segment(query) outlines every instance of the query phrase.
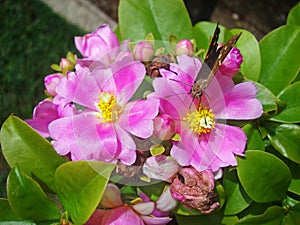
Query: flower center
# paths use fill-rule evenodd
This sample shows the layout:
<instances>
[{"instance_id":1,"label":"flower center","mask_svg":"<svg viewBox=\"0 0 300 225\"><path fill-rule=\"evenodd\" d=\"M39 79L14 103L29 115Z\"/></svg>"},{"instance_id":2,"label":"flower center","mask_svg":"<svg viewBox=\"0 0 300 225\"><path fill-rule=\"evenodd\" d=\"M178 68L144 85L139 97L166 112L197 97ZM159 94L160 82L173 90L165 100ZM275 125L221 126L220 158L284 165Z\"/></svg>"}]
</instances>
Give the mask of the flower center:
<instances>
[{"instance_id":1,"label":"flower center","mask_svg":"<svg viewBox=\"0 0 300 225\"><path fill-rule=\"evenodd\" d=\"M117 104L116 99L116 98L114 95L107 92L100 92L99 97L98 95L99 102L95 105L98 107L99 111L98 115L97 113L97 118L102 119L102 122L109 122L116 121L119 117L120 112L121 114L121 107Z\"/></svg>"},{"instance_id":2,"label":"flower center","mask_svg":"<svg viewBox=\"0 0 300 225\"><path fill-rule=\"evenodd\" d=\"M187 114L186 117L183 118L183 121L186 121L193 132L199 134L205 134L211 132L211 130L215 127L215 123L214 118L215 118L215 114L213 114L211 109L207 109L207 107L203 107L201 104L197 110Z\"/></svg>"}]
</instances>

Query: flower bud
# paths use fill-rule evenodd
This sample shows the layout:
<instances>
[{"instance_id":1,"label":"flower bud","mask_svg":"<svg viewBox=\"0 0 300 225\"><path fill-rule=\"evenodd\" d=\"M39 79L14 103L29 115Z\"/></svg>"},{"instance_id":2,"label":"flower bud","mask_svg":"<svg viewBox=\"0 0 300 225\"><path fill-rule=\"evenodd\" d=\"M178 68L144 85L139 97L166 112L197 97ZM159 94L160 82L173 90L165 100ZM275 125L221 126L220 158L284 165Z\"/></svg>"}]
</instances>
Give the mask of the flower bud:
<instances>
[{"instance_id":1,"label":"flower bud","mask_svg":"<svg viewBox=\"0 0 300 225\"><path fill-rule=\"evenodd\" d=\"M243 61L243 57L238 49L234 47L231 50L221 65L219 69L220 72L224 75L234 77L239 70L241 65Z\"/></svg>"},{"instance_id":2,"label":"flower bud","mask_svg":"<svg viewBox=\"0 0 300 225\"><path fill-rule=\"evenodd\" d=\"M189 40L185 39L180 41L179 41L176 46L175 50L175 54L178 55L187 54L185 55L193 56L194 54L194 47L191 41Z\"/></svg>"},{"instance_id":3,"label":"flower bud","mask_svg":"<svg viewBox=\"0 0 300 225\"><path fill-rule=\"evenodd\" d=\"M144 62L151 61L153 59L155 51L153 45L146 41L142 41L138 43L135 46L133 51L134 59Z\"/></svg>"},{"instance_id":4,"label":"flower bud","mask_svg":"<svg viewBox=\"0 0 300 225\"><path fill-rule=\"evenodd\" d=\"M197 209L202 213L207 214L219 207L219 202L215 202L214 199L216 197L216 193L213 191L214 187L214 176L211 170L207 170L199 172L192 167L186 167L181 169L178 173L177 177L174 179L170 190L173 198L180 201L183 205L189 209L193 209L193 208Z\"/></svg>"},{"instance_id":5,"label":"flower bud","mask_svg":"<svg viewBox=\"0 0 300 225\"><path fill-rule=\"evenodd\" d=\"M55 96L57 95L56 90L56 88L58 84L63 76L63 75L59 73L54 73L56 74L51 74L46 76L44 79L44 83L47 93L51 95L51 96Z\"/></svg>"},{"instance_id":6,"label":"flower bud","mask_svg":"<svg viewBox=\"0 0 300 225\"><path fill-rule=\"evenodd\" d=\"M65 74L69 71L72 71L74 69L74 65L70 59L65 58L61 58L60 63L60 68L63 74Z\"/></svg>"},{"instance_id":7,"label":"flower bud","mask_svg":"<svg viewBox=\"0 0 300 225\"><path fill-rule=\"evenodd\" d=\"M175 131L175 122L166 114L160 114L153 120L154 124L154 136L158 137L161 140L168 140L174 135Z\"/></svg>"}]
</instances>

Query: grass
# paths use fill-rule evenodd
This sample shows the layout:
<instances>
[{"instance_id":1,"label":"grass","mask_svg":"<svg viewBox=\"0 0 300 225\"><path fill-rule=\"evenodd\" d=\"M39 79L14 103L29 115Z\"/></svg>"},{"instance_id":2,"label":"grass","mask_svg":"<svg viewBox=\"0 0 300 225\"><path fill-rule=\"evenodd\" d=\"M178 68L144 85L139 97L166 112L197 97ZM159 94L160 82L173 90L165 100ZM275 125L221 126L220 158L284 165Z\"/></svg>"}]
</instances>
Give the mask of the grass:
<instances>
[{"instance_id":1,"label":"grass","mask_svg":"<svg viewBox=\"0 0 300 225\"><path fill-rule=\"evenodd\" d=\"M43 80L46 74L54 73L49 66L54 63L59 63L60 58L65 56L69 50L77 54L73 40L74 36L82 36L85 32L56 15L48 6L38 0L0 0L0 41L1 45L0 52L0 122L1 125L12 112L23 119L32 118L32 112L35 105L45 97L43 93L44 91ZM8 169L4 161L2 154L0 154L0 197L5 195L5 180L7 175Z\"/></svg>"}]
</instances>

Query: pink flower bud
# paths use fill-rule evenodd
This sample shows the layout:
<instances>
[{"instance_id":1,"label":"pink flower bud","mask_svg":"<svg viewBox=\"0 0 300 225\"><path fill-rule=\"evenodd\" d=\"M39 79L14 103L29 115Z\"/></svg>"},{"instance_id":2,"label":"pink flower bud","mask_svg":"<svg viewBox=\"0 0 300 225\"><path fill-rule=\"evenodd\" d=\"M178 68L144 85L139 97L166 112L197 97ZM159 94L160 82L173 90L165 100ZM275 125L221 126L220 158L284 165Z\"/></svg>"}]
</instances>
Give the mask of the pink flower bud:
<instances>
[{"instance_id":1,"label":"pink flower bud","mask_svg":"<svg viewBox=\"0 0 300 225\"><path fill-rule=\"evenodd\" d=\"M179 41L176 46L175 50L175 54L178 55L187 54L185 55L193 56L194 54L194 47L191 41L189 40L185 39L180 41Z\"/></svg>"},{"instance_id":2,"label":"pink flower bud","mask_svg":"<svg viewBox=\"0 0 300 225\"><path fill-rule=\"evenodd\" d=\"M118 47L119 46L119 42L116 34L110 29L109 25L105 24L97 28L97 30L91 33L87 34L82 37L75 37L75 44L80 53L85 57L91 59L95 60L100 59L104 56L111 50Z\"/></svg>"},{"instance_id":3,"label":"pink flower bud","mask_svg":"<svg viewBox=\"0 0 300 225\"><path fill-rule=\"evenodd\" d=\"M54 73L56 74L51 74L45 77L44 79L44 83L46 90L51 96L55 96L57 95L56 90L56 88L58 84L63 76L63 75L59 73Z\"/></svg>"},{"instance_id":4,"label":"pink flower bud","mask_svg":"<svg viewBox=\"0 0 300 225\"><path fill-rule=\"evenodd\" d=\"M133 53L135 59L143 62L150 61L153 59L155 51L153 45L146 41L142 41L138 43L137 43L134 48Z\"/></svg>"},{"instance_id":5,"label":"pink flower bud","mask_svg":"<svg viewBox=\"0 0 300 225\"><path fill-rule=\"evenodd\" d=\"M199 172L192 167L186 167L181 169L171 185L171 193L173 198L179 200L183 205L189 209L193 209L193 208L197 209L202 213L207 214L219 207L219 203L214 201L214 199L216 196L215 192L213 191L214 187L214 177L213 173L209 170L204 170L206 171Z\"/></svg>"},{"instance_id":6,"label":"pink flower bud","mask_svg":"<svg viewBox=\"0 0 300 225\"><path fill-rule=\"evenodd\" d=\"M220 72L224 75L234 77L239 70L241 65L243 61L243 57L238 49L234 47L231 50L223 62L219 69Z\"/></svg>"},{"instance_id":7,"label":"pink flower bud","mask_svg":"<svg viewBox=\"0 0 300 225\"><path fill-rule=\"evenodd\" d=\"M160 114L153 120L154 124L154 136L155 136L162 140L168 140L174 135L175 131L175 122L166 114Z\"/></svg>"},{"instance_id":8,"label":"pink flower bud","mask_svg":"<svg viewBox=\"0 0 300 225\"><path fill-rule=\"evenodd\" d=\"M64 75L65 74L67 73L65 72L72 71L74 69L74 65L71 60L70 60L66 58L61 58L60 63L60 68Z\"/></svg>"}]
</instances>

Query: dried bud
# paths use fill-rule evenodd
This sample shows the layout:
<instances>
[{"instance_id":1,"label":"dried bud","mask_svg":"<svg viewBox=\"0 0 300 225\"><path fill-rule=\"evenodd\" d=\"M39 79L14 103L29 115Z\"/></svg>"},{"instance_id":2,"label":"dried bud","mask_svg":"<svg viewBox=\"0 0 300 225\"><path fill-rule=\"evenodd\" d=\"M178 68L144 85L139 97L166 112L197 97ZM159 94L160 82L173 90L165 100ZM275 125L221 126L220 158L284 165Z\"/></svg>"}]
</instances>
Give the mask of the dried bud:
<instances>
[{"instance_id":1,"label":"dried bud","mask_svg":"<svg viewBox=\"0 0 300 225\"><path fill-rule=\"evenodd\" d=\"M171 185L171 193L173 198L180 201L183 205L189 209L197 208L202 214L207 214L219 207L219 202L213 201L217 194L213 191L214 187L214 178L213 174L210 170L206 170L201 172L199 172L192 167L186 167L181 169Z\"/></svg>"},{"instance_id":2,"label":"dried bud","mask_svg":"<svg viewBox=\"0 0 300 225\"><path fill-rule=\"evenodd\" d=\"M144 62L151 61L153 59L155 51L153 45L146 41L142 41L138 43L135 46L133 51L134 59Z\"/></svg>"},{"instance_id":3,"label":"dried bud","mask_svg":"<svg viewBox=\"0 0 300 225\"><path fill-rule=\"evenodd\" d=\"M168 140L174 135L175 129L175 123L168 115L164 114L160 114L153 120L154 122L154 136L158 137L161 140Z\"/></svg>"},{"instance_id":4,"label":"dried bud","mask_svg":"<svg viewBox=\"0 0 300 225\"><path fill-rule=\"evenodd\" d=\"M175 54L178 55L187 54L185 55L193 56L194 54L194 47L191 41L189 40L185 39L180 41L179 41L176 46L175 50Z\"/></svg>"},{"instance_id":5,"label":"dried bud","mask_svg":"<svg viewBox=\"0 0 300 225\"><path fill-rule=\"evenodd\" d=\"M51 74L46 76L44 79L44 83L47 93L51 95L51 96L55 96L57 95L56 90L56 88L58 84L63 76L61 73L54 73L56 74Z\"/></svg>"},{"instance_id":6,"label":"dried bud","mask_svg":"<svg viewBox=\"0 0 300 225\"><path fill-rule=\"evenodd\" d=\"M219 69L220 72L224 75L234 77L239 70L241 65L243 61L243 57L238 49L234 47L231 50L223 62Z\"/></svg>"}]
</instances>

